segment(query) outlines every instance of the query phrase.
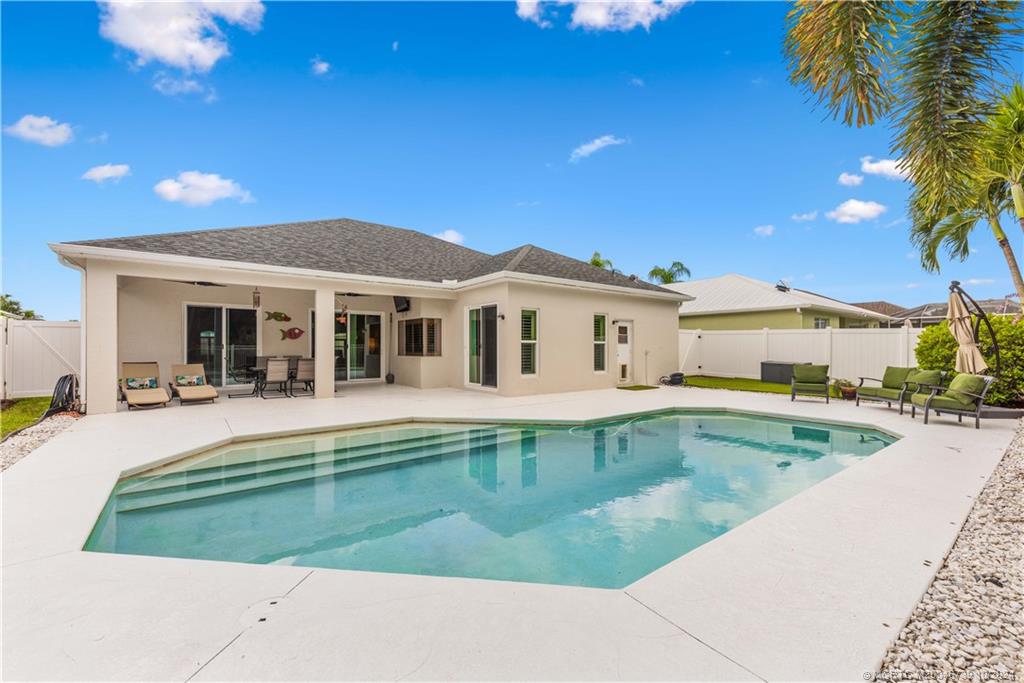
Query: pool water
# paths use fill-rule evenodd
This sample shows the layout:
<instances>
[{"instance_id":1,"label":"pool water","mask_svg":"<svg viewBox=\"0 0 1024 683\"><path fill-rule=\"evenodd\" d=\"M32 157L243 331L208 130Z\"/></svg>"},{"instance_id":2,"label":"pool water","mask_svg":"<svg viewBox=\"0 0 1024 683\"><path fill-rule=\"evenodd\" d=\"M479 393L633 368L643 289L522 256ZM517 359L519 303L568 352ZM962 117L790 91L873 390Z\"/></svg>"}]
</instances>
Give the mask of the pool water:
<instances>
[{"instance_id":1,"label":"pool water","mask_svg":"<svg viewBox=\"0 0 1024 683\"><path fill-rule=\"evenodd\" d=\"M674 412L579 426L411 424L390 428L309 435L222 448L119 481L85 547L92 551L535 582L611 588L622 587L892 443L894 438L876 431L725 413Z\"/></svg>"}]
</instances>

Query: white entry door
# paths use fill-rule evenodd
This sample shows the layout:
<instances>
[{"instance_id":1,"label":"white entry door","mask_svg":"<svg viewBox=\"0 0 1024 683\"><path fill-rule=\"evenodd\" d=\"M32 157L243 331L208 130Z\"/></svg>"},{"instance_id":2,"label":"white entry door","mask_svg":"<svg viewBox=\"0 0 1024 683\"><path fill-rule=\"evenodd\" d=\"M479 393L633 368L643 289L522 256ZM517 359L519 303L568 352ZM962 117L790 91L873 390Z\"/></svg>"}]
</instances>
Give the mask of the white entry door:
<instances>
[{"instance_id":1,"label":"white entry door","mask_svg":"<svg viewBox=\"0 0 1024 683\"><path fill-rule=\"evenodd\" d=\"M627 383L632 382L632 331L633 327L631 321L616 321L615 325L617 341L617 349L616 353L619 383Z\"/></svg>"}]
</instances>

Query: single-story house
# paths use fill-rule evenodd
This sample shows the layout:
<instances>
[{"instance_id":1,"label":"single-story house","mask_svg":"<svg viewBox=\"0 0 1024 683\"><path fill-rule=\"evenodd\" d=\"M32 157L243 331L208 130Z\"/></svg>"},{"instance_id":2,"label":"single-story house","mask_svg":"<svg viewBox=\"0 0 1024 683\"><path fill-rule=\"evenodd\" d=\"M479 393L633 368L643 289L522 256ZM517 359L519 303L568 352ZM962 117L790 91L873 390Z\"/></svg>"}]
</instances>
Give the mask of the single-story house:
<instances>
[{"instance_id":1,"label":"single-story house","mask_svg":"<svg viewBox=\"0 0 1024 683\"><path fill-rule=\"evenodd\" d=\"M62 263L82 273L83 369L84 398L90 414L116 411L119 364L126 361L157 361L165 384L172 364L202 362L210 383L222 388L245 381L245 371L260 354L315 357L315 396L333 398L336 386L348 383L393 381L421 388L455 387L517 395L605 388L627 383L649 383L678 368L677 308L687 296L528 244L493 256L416 231L346 219L340 219L67 242L49 245Z\"/></svg>"},{"instance_id":2,"label":"single-story house","mask_svg":"<svg viewBox=\"0 0 1024 683\"><path fill-rule=\"evenodd\" d=\"M948 310L948 301L929 303L901 311L893 316L896 325L908 325L914 327L922 327L945 323ZM986 299L976 300L979 306L988 316L1015 316L1021 313L1021 304L1008 298L1001 299Z\"/></svg>"},{"instance_id":3,"label":"single-story house","mask_svg":"<svg viewBox=\"0 0 1024 683\"><path fill-rule=\"evenodd\" d=\"M679 307L679 329L729 330L770 329L810 329L868 327L878 327L888 316L811 292L791 287L783 283L774 284L735 274L728 274L723 276L664 285L665 287L689 296L692 300L684 302Z\"/></svg>"}]
</instances>

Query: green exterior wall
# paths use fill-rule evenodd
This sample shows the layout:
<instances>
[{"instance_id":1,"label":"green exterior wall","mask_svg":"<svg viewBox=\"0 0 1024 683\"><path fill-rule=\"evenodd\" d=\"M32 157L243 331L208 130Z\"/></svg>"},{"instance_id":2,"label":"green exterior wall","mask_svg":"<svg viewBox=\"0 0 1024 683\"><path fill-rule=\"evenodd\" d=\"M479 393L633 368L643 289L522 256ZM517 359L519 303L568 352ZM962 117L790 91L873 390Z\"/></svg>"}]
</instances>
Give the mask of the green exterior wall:
<instances>
[{"instance_id":1,"label":"green exterior wall","mask_svg":"<svg viewBox=\"0 0 1024 683\"><path fill-rule=\"evenodd\" d=\"M815 318L828 318L830 326L834 328L864 327L863 321L853 318L842 317L823 312L787 310L735 313L679 317L679 329L726 330L779 329L813 329ZM879 327L878 321L871 320L867 322L867 327Z\"/></svg>"}]
</instances>

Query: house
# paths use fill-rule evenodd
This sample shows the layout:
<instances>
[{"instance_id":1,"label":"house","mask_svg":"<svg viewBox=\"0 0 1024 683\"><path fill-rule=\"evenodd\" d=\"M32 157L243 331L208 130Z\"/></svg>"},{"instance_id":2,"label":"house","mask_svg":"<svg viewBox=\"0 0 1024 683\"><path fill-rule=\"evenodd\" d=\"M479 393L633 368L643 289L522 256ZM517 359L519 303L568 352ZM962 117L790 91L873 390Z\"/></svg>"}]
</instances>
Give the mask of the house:
<instances>
[{"instance_id":1,"label":"house","mask_svg":"<svg viewBox=\"0 0 1024 683\"><path fill-rule=\"evenodd\" d=\"M679 306L679 328L686 329L727 330L760 329L767 328L774 329L878 327L888 316L811 292L791 287L782 283L773 284L736 274L729 274L717 277L670 284L665 287L694 298Z\"/></svg>"},{"instance_id":2,"label":"house","mask_svg":"<svg viewBox=\"0 0 1024 683\"><path fill-rule=\"evenodd\" d=\"M91 414L116 411L119 362L157 360L165 383L172 363L203 362L210 383L222 388L241 382L259 354L315 357L315 396L332 398L337 385L384 381L391 374L396 382L422 388L455 387L517 395L604 388L626 383L647 383L678 369L677 308L687 296L528 244L492 256L415 231L347 219L340 219L57 243L49 245L62 263L82 273L84 399Z\"/></svg>"},{"instance_id":3,"label":"house","mask_svg":"<svg viewBox=\"0 0 1024 683\"><path fill-rule=\"evenodd\" d=\"M901 327L904 323L896 317L905 311L905 307L883 300L877 301L853 303L851 305L862 308L889 316L890 320L881 322L879 326L890 328Z\"/></svg>"},{"instance_id":4,"label":"house","mask_svg":"<svg viewBox=\"0 0 1024 683\"><path fill-rule=\"evenodd\" d=\"M913 327L923 327L947 322L946 317L948 310L948 302L929 303L905 310L893 316L896 325L908 324ZM1013 301L1007 297L1002 299L986 299L976 300L979 306L988 316L1015 316L1021 313L1021 304Z\"/></svg>"}]
</instances>

